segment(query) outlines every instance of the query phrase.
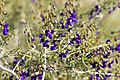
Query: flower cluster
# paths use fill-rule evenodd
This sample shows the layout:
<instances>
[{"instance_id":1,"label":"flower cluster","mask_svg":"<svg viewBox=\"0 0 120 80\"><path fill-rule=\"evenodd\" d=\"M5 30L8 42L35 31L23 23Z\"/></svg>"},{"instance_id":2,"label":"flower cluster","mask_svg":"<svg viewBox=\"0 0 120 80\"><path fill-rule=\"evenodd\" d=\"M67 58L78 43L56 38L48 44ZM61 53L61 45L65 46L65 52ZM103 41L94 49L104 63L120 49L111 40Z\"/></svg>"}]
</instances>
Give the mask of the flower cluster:
<instances>
[{"instance_id":1,"label":"flower cluster","mask_svg":"<svg viewBox=\"0 0 120 80\"><path fill-rule=\"evenodd\" d=\"M39 36L40 40L40 44L41 42L44 48L45 47L49 48L50 46L50 50L56 50L57 48L56 42L60 42L60 40L53 40L52 39L54 32L56 31L54 30L49 31L51 30L45 30L45 35L41 34ZM52 44L52 46L48 45L50 44L50 40L52 40L52 41L53 46ZM46 40L45 41L45 39L46 39Z\"/></svg>"},{"instance_id":2,"label":"flower cluster","mask_svg":"<svg viewBox=\"0 0 120 80\"><path fill-rule=\"evenodd\" d=\"M30 69L27 69L27 72L21 72L20 77L21 80L26 80L29 76L30 78ZM31 76L30 80L38 80L36 79L41 80L42 80L43 73L42 73L40 74L39 74Z\"/></svg>"}]
</instances>

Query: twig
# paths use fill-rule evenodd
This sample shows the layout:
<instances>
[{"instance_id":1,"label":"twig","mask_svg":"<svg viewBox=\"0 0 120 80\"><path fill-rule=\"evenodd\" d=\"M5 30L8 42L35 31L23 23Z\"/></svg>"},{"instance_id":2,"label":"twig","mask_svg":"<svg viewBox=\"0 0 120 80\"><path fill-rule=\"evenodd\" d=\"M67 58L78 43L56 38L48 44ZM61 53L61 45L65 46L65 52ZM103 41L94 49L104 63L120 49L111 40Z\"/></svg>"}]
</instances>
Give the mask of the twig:
<instances>
[{"instance_id":1,"label":"twig","mask_svg":"<svg viewBox=\"0 0 120 80\"><path fill-rule=\"evenodd\" d=\"M75 70L73 69L72 71L79 74L89 73L90 74L103 74L104 76L105 73L93 72L89 71L81 71ZM107 74L112 76L116 75L111 73L106 73Z\"/></svg>"},{"instance_id":2,"label":"twig","mask_svg":"<svg viewBox=\"0 0 120 80\"><path fill-rule=\"evenodd\" d=\"M32 51L34 50L32 49L26 53L19 61L16 65L13 70L14 71L20 63L22 59L24 59L27 54L28 54Z\"/></svg>"},{"instance_id":3,"label":"twig","mask_svg":"<svg viewBox=\"0 0 120 80\"><path fill-rule=\"evenodd\" d=\"M0 68L12 74L19 80L19 78L15 72L9 69L8 69L5 67L1 65L0 64Z\"/></svg>"},{"instance_id":4,"label":"twig","mask_svg":"<svg viewBox=\"0 0 120 80\"><path fill-rule=\"evenodd\" d=\"M54 80L57 80L51 70L50 72L52 75Z\"/></svg>"},{"instance_id":5,"label":"twig","mask_svg":"<svg viewBox=\"0 0 120 80\"><path fill-rule=\"evenodd\" d=\"M44 80L45 76L46 66L47 61L46 60L46 48L44 48L45 50L45 52L43 56L44 56L44 60L45 62L43 67L44 67L43 75L42 80Z\"/></svg>"},{"instance_id":6,"label":"twig","mask_svg":"<svg viewBox=\"0 0 120 80\"><path fill-rule=\"evenodd\" d=\"M93 49L97 49L98 48L107 46L112 44L119 43L120 41L120 40L119 40L115 42L110 44L104 44L93 47L89 48L89 50Z\"/></svg>"}]
</instances>

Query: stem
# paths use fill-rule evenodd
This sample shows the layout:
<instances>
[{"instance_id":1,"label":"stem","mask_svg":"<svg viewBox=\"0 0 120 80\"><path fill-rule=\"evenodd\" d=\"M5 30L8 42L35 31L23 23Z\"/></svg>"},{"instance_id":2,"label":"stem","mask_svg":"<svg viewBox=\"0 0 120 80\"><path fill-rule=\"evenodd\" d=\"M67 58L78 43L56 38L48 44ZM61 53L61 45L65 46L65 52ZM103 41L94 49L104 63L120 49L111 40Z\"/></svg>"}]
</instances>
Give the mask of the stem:
<instances>
[{"instance_id":1,"label":"stem","mask_svg":"<svg viewBox=\"0 0 120 80\"><path fill-rule=\"evenodd\" d=\"M73 69L72 71L79 74L89 73L90 74L103 74L104 76L105 73L93 72L89 71L81 71L75 70ZM111 73L106 73L107 74L112 76L116 75Z\"/></svg>"},{"instance_id":2,"label":"stem","mask_svg":"<svg viewBox=\"0 0 120 80\"><path fill-rule=\"evenodd\" d=\"M30 53L30 52L34 50L32 49L26 53L19 61L14 68L13 71L15 71L15 70L20 63L22 59L24 59L26 55Z\"/></svg>"},{"instance_id":3,"label":"stem","mask_svg":"<svg viewBox=\"0 0 120 80\"><path fill-rule=\"evenodd\" d=\"M8 69L5 67L1 65L0 64L0 68L12 74L19 80L19 78L17 74L13 71L9 69Z\"/></svg>"},{"instance_id":4,"label":"stem","mask_svg":"<svg viewBox=\"0 0 120 80\"><path fill-rule=\"evenodd\" d=\"M44 56L44 60L45 62L44 63L44 67L43 65L44 68L42 80L44 80L45 76L46 66L47 61L46 58L47 54L46 56L46 48L44 48L45 52L43 56Z\"/></svg>"},{"instance_id":5,"label":"stem","mask_svg":"<svg viewBox=\"0 0 120 80\"><path fill-rule=\"evenodd\" d=\"M115 42L110 44L104 44L93 47L89 48L89 50L93 50L101 47L105 47L109 45L119 43L120 41L120 40L119 40ZM88 52L87 55L89 54Z\"/></svg>"},{"instance_id":6,"label":"stem","mask_svg":"<svg viewBox=\"0 0 120 80\"><path fill-rule=\"evenodd\" d=\"M97 46L89 48L90 50L93 49L94 49L107 46L112 44L113 43L109 44L104 44ZM118 41L114 42L114 44L117 43L119 43L120 41L119 39Z\"/></svg>"},{"instance_id":7,"label":"stem","mask_svg":"<svg viewBox=\"0 0 120 80\"><path fill-rule=\"evenodd\" d=\"M52 72L50 70L50 72L52 75L54 80L57 80Z\"/></svg>"},{"instance_id":8,"label":"stem","mask_svg":"<svg viewBox=\"0 0 120 80\"><path fill-rule=\"evenodd\" d=\"M12 59L7 53L5 49L0 47L1 50L11 59Z\"/></svg>"},{"instance_id":9,"label":"stem","mask_svg":"<svg viewBox=\"0 0 120 80\"><path fill-rule=\"evenodd\" d=\"M82 56L82 62L87 69L88 67L85 62L84 59L84 53Z\"/></svg>"}]
</instances>

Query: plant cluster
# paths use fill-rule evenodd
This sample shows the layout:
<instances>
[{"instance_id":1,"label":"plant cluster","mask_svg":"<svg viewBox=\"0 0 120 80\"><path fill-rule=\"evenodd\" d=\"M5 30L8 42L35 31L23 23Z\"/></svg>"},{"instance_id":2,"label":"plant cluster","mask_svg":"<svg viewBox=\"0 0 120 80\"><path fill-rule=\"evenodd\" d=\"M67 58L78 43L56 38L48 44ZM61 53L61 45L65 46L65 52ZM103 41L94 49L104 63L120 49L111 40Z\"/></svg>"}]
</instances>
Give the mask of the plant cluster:
<instances>
[{"instance_id":1,"label":"plant cluster","mask_svg":"<svg viewBox=\"0 0 120 80\"><path fill-rule=\"evenodd\" d=\"M112 13L120 8L120 4L118 1L110 0L100 1L98 0L98 4L96 4L93 8L88 11L84 13L80 12L80 5L77 1L71 0L66 1L63 8L59 9L56 1L51 1L49 5L49 9L43 9L43 7L38 0L32 0L30 4L35 6L37 10L34 9L33 11L29 10L30 6L27 6L28 11L25 9L24 13L28 14L27 18L23 18L20 21L17 16L22 15L22 6L18 6L19 9L14 8L14 16L18 25L19 27L12 27L13 23L12 23L11 19L5 19L8 15L13 13L6 13L3 6L7 6L7 1L1 1L1 14L0 19L1 17L0 29L1 33L0 42L0 54L3 54L0 57L1 62L0 65L1 70L0 75L0 80L57 80L61 79L61 75L68 77L64 80L84 80L84 79L91 80L109 80L110 78L115 79L120 79L119 55L120 51L120 32L111 32L111 36L115 34L118 35L108 39L102 40L104 36L104 32L102 22L106 17L112 14ZM16 35L19 39L18 46L10 49L6 49L6 46L9 46L11 41ZM22 46L20 40L20 38L24 38ZM22 31L22 35L16 32L17 30ZM24 48L23 45L27 45ZM14 44L11 45L14 46Z\"/></svg>"}]
</instances>

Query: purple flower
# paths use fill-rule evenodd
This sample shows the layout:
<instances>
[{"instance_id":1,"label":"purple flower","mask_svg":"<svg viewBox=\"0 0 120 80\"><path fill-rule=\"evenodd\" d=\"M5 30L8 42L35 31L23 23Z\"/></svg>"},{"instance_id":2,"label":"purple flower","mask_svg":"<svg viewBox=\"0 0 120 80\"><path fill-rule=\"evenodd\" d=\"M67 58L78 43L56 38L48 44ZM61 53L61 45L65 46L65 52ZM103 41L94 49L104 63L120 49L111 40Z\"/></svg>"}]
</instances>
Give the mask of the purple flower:
<instances>
[{"instance_id":1,"label":"purple flower","mask_svg":"<svg viewBox=\"0 0 120 80\"><path fill-rule=\"evenodd\" d=\"M108 64L108 67L111 68L112 68L112 64L114 63L114 60L112 60L111 63Z\"/></svg>"},{"instance_id":2,"label":"purple flower","mask_svg":"<svg viewBox=\"0 0 120 80\"><path fill-rule=\"evenodd\" d=\"M53 30L51 30L52 35L55 31Z\"/></svg>"},{"instance_id":3,"label":"purple flower","mask_svg":"<svg viewBox=\"0 0 120 80\"><path fill-rule=\"evenodd\" d=\"M59 40L61 39L57 40L59 42L62 40Z\"/></svg>"},{"instance_id":4,"label":"purple flower","mask_svg":"<svg viewBox=\"0 0 120 80\"><path fill-rule=\"evenodd\" d=\"M74 10L72 14L70 11L71 15L67 20L67 24L71 26L73 26L73 23L77 23L78 21L76 17L77 16Z\"/></svg>"},{"instance_id":5,"label":"purple flower","mask_svg":"<svg viewBox=\"0 0 120 80\"><path fill-rule=\"evenodd\" d=\"M4 26L6 28L8 28L9 24L6 23Z\"/></svg>"},{"instance_id":6,"label":"purple flower","mask_svg":"<svg viewBox=\"0 0 120 80\"><path fill-rule=\"evenodd\" d=\"M56 50L56 46L51 46L50 49L52 50Z\"/></svg>"},{"instance_id":7,"label":"purple flower","mask_svg":"<svg viewBox=\"0 0 120 80\"><path fill-rule=\"evenodd\" d=\"M77 44L79 44L83 42L77 38L75 40Z\"/></svg>"},{"instance_id":8,"label":"purple flower","mask_svg":"<svg viewBox=\"0 0 120 80\"><path fill-rule=\"evenodd\" d=\"M98 63L99 62L94 62L89 64L93 65L92 66L92 68L96 68Z\"/></svg>"},{"instance_id":9,"label":"purple flower","mask_svg":"<svg viewBox=\"0 0 120 80\"><path fill-rule=\"evenodd\" d=\"M111 14L112 12L112 10L109 10L108 13Z\"/></svg>"},{"instance_id":10,"label":"purple flower","mask_svg":"<svg viewBox=\"0 0 120 80\"><path fill-rule=\"evenodd\" d=\"M104 59L105 58L109 58L108 57L110 54L110 52L105 53L107 54L103 54Z\"/></svg>"},{"instance_id":11,"label":"purple flower","mask_svg":"<svg viewBox=\"0 0 120 80\"><path fill-rule=\"evenodd\" d=\"M95 77L91 75L89 79L89 80L93 80L94 78Z\"/></svg>"},{"instance_id":12,"label":"purple flower","mask_svg":"<svg viewBox=\"0 0 120 80\"><path fill-rule=\"evenodd\" d=\"M99 10L99 6L97 5L95 5L95 9L97 10L94 11L98 11Z\"/></svg>"},{"instance_id":13,"label":"purple flower","mask_svg":"<svg viewBox=\"0 0 120 80\"><path fill-rule=\"evenodd\" d=\"M111 51L114 52L114 50L115 50L113 46L109 46Z\"/></svg>"},{"instance_id":14,"label":"purple flower","mask_svg":"<svg viewBox=\"0 0 120 80\"><path fill-rule=\"evenodd\" d=\"M110 41L109 38L108 40L106 40L107 45Z\"/></svg>"},{"instance_id":15,"label":"purple flower","mask_svg":"<svg viewBox=\"0 0 120 80\"><path fill-rule=\"evenodd\" d=\"M8 36L8 29L3 29L3 34L6 36Z\"/></svg>"},{"instance_id":16,"label":"purple flower","mask_svg":"<svg viewBox=\"0 0 120 80\"><path fill-rule=\"evenodd\" d=\"M47 43L51 41L47 40L44 42Z\"/></svg>"},{"instance_id":17,"label":"purple flower","mask_svg":"<svg viewBox=\"0 0 120 80\"><path fill-rule=\"evenodd\" d=\"M74 11L71 15L72 18L76 18L76 16L77 16L75 12Z\"/></svg>"},{"instance_id":18,"label":"purple flower","mask_svg":"<svg viewBox=\"0 0 120 80\"><path fill-rule=\"evenodd\" d=\"M65 54L68 55L69 51L70 50L66 50Z\"/></svg>"},{"instance_id":19,"label":"purple flower","mask_svg":"<svg viewBox=\"0 0 120 80\"><path fill-rule=\"evenodd\" d=\"M44 38L41 38L40 43L44 42Z\"/></svg>"},{"instance_id":20,"label":"purple flower","mask_svg":"<svg viewBox=\"0 0 120 80\"><path fill-rule=\"evenodd\" d=\"M15 56L13 63L13 64L17 64L18 60Z\"/></svg>"},{"instance_id":21,"label":"purple flower","mask_svg":"<svg viewBox=\"0 0 120 80\"><path fill-rule=\"evenodd\" d=\"M38 74L38 79L41 80L42 80L42 78L43 74Z\"/></svg>"},{"instance_id":22,"label":"purple flower","mask_svg":"<svg viewBox=\"0 0 120 80\"><path fill-rule=\"evenodd\" d=\"M30 69L28 67L27 72L25 75L27 77L31 76L30 75Z\"/></svg>"},{"instance_id":23,"label":"purple flower","mask_svg":"<svg viewBox=\"0 0 120 80\"><path fill-rule=\"evenodd\" d=\"M39 38L42 38L43 34L41 34L40 33Z\"/></svg>"},{"instance_id":24,"label":"purple flower","mask_svg":"<svg viewBox=\"0 0 120 80\"><path fill-rule=\"evenodd\" d=\"M25 76L20 76L20 78L21 80L25 80Z\"/></svg>"},{"instance_id":25,"label":"purple flower","mask_svg":"<svg viewBox=\"0 0 120 80\"><path fill-rule=\"evenodd\" d=\"M112 60L111 63L112 65L114 62L114 60Z\"/></svg>"},{"instance_id":26,"label":"purple flower","mask_svg":"<svg viewBox=\"0 0 120 80\"><path fill-rule=\"evenodd\" d=\"M55 46L56 44L56 40L53 40L52 42Z\"/></svg>"},{"instance_id":27,"label":"purple flower","mask_svg":"<svg viewBox=\"0 0 120 80\"><path fill-rule=\"evenodd\" d=\"M76 17L77 16L75 12L73 12L73 14L72 12L70 17L72 21L72 22L77 23L78 21Z\"/></svg>"},{"instance_id":28,"label":"purple flower","mask_svg":"<svg viewBox=\"0 0 120 80\"><path fill-rule=\"evenodd\" d=\"M94 17L90 15L89 17L89 21L90 20Z\"/></svg>"},{"instance_id":29,"label":"purple flower","mask_svg":"<svg viewBox=\"0 0 120 80\"><path fill-rule=\"evenodd\" d=\"M35 38L33 36L31 40L34 41L35 41Z\"/></svg>"},{"instance_id":30,"label":"purple flower","mask_svg":"<svg viewBox=\"0 0 120 80\"><path fill-rule=\"evenodd\" d=\"M43 43L43 47L45 47L49 48L49 47L48 43Z\"/></svg>"},{"instance_id":31,"label":"purple flower","mask_svg":"<svg viewBox=\"0 0 120 80\"><path fill-rule=\"evenodd\" d=\"M62 61L62 58L66 58L66 54L65 53L61 53L59 56Z\"/></svg>"},{"instance_id":32,"label":"purple flower","mask_svg":"<svg viewBox=\"0 0 120 80\"><path fill-rule=\"evenodd\" d=\"M21 72L21 74L19 75L23 76L27 73L25 72Z\"/></svg>"},{"instance_id":33,"label":"purple flower","mask_svg":"<svg viewBox=\"0 0 120 80\"><path fill-rule=\"evenodd\" d=\"M20 77L21 80L25 80L26 77L25 76L26 72L21 72Z\"/></svg>"},{"instance_id":34,"label":"purple flower","mask_svg":"<svg viewBox=\"0 0 120 80\"><path fill-rule=\"evenodd\" d=\"M45 17L43 15L39 16L41 17L43 22L45 21Z\"/></svg>"},{"instance_id":35,"label":"purple flower","mask_svg":"<svg viewBox=\"0 0 120 80\"><path fill-rule=\"evenodd\" d=\"M93 9L90 13L89 18L90 21L93 17L93 11L94 13Z\"/></svg>"},{"instance_id":36,"label":"purple flower","mask_svg":"<svg viewBox=\"0 0 120 80\"><path fill-rule=\"evenodd\" d=\"M30 69L28 67L27 72L30 73Z\"/></svg>"},{"instance_id":37,"label":"purple flower","mask_svg":"<svg viewBox=\"0 0 120 80\"><path fill-rule=\"evenodd\" d=\"M47 38L52 39L52 32L51 34L50 30L45 30L45 33L46 37L49 37Z\"/></svg>"},{"instance_id":38,"label":"purple flower","mask_svg":"<svg viewBox=\"0 0 120 80\"><path fill-rule=\"evenodd\" d=\"M115 5L113 8L113 11L117 9L117 7Z\"/></svg>"},{"instance_id":39,"label":"purple flower","mask_svg":"<svg viewBox=\"0 0 120 80\"><path fill-rule=\"evenodd\" d=\"M61 11L60 16L64 16L64 13L62 12Z\"/></svg>"},{"instance_id":40,"label":"purple flower","mask_svg":"<svg viewBox=\"0 0 120 80\"><path fill-rule=\"evenodd\" d=\"M73 45L75 40L77 39L73 38L72 39L69 44L72 45Z\"/></svg>"},{"instance_id":41,"label":"purple flower","mask_svg":"<svg viewBox=\"0 0 120 80\"><path fill-rule=\"evenodd\" d=\"M102 68L105 68L106 67L106 63L109 61L103 61L102 64Z\"/></svg>"},{"instance_id":42,"label":"purple flower","mask_svg":"<svg viewBox=\"0 0 120 80\"><path fill-rule=\"evenodd\" d=\"M81 35L80 37L80 34L76 33L77 39L80 39Z\"/></svg>"},{"instance_id":43,"label":"purple flower","mask_svg":"<svg viewBox=\"0 0 120 80\"><path fill-rule=\"evenodd\" d=\"M116 51L120 52L120 42L115 49Z\"/></svg>"},{"instance_id":44,"label":"purple flower","mask_svg":"<svg viewBox=\"0 0 120 80\"><path fill-rule=\"evenodd\" d=\"M2 31L5 36L8 36L9 31L8 26L10 25L6 24L5 23L4 27L3 31Z\"/></svg>"},{"instance_id":45,"label":"purple flower","mask_svg":"<svg viewBox=\"0 0 120 80\"><path fill-rule=\"evenodd\" d=\"M78 45L79 43L81 42L77 39L75 40Z\"/></svg>"},{"instance_id":46,"label":"purple flower","mask_svg":"<svg viewBox=\"0 0 120 80\"><path fill-rule=\"evenodd\" d=\"M36 80L36 76L31 76L31 80Z\"/></svg>"},{"instance_id":47,"label":"purple flower","mask_svg":"<svg viewBox=\"0 0 120 80\"><path fill-rule=\"evenodd\" d=\"M99 74L96 74L96 80L101 80Z\"/></svg>"},{"instance_id":48,"label":"purple flower","mask_svg":"<svg viewBox=\"0 0 120 80\"><path fill-rule=\"evenodd\" d=\"M59 36L64 37L65 35L66 34L62 33L57 36Z\"/></svg>"},{"instance_id":49,"label":"purple flower","mask_svg":"<svg viewBox=\"0 0 120 80\"><path fill-rule=\"evenodd\" d=\"M105 75L106 79L107 78L111 76L112 75L106 74ZM108 73L111 73L111 71L108 71Z\"/></svg>"},{"instance_id":50,"label":"purple flower","mask_svg":"<svg viewBox=\"0 0 120 80\"><path fill-rule=\"evenodd\" d=\"M65 25L63 23L61 27L63 30L65 27Z\"/></svg>"},{"instance_id":51,"label":"purple flower","mask_svg":"<svg viewBox=\"0 0 120 80\"><path fill-rule=\"evenodd\" d=\"M46 37L48 34L49 31L50 33L50 30L45 30Z\"/></svg>"},{"instance_id":52,"label":"purple flower","mask_svg":"<svg viewBox=\"0 0 120 80\"><path fill-rule=\"evenodd\" d=\"M23 66L23 65L25 62L25 60L21 59L21 61L19 65L19 66Z\"/></svg>"},{"instance_id":53,"label":"purple flower","mask_svg":"<svg viewBox=\"0 0 120 80\"><path fill-rule=\"evenodd\" d=\"M102 78L103 76L104 80L108 80L107 79L105 76L105 75L102 74Z\"/></svg>"},{"instance_id":54,"label":"purple flower","mask_svg":"<svg viewBox=\"0 0 120 80\"><path fill-rule=\"evenodd\" d=\"M48 45L49 40L47 40L43 43L43 47L45 47L49 48L49 43Z\"/></svg>"},{"instance_id":55,"label":"purple flower","mask_svg":"<svg viewBox=\"0 0 120 80\"><path fill-rule=\"evenodd\" d=\"M10 78L8 79L13 80L13 77L15 76L10 76Z\"/></svg>"},{"instance_id":56,"label":"purple flower","mask_svg":"<svg viewBox=\"0 0 120 80\"><path fill-rule=\"evenodd\" d=\"M69 25L67 24L66 24L65 27L67 30Z\"/></svg>"},{"instance_id":57,"label":"purple flower","mask_svg":"<svg viewBox=\"0 0 120 80\"><path fill-rule=\"evenodd\" d=\"M49 39L52 39L52 33L49 33L48 35Z\"/></svg>"},{"instance_id":58,"label":"purple flower","mask_svg":"<svg viewBox=\"0 0 120 80\"><path fill-rule=\"evenodd\" d=\"M72 22L77 23L79 21L75 18L71 17L72 21Z\"/></svg>"},{"instance_id":59,"label":"purple flower","mask_svg":"<svg viewBox=\"0 0 120 80\"><path fill-rule=\"evenodd\" d=\"M73 19L69 18L67 20L67 25L73 26L72 20Z\"/></svg>"},{"instance_id":60,"label":"purple flower","mask_svg":"<svg viewBox=\"0 0 120 80\"><path fill-rule=\"evenodd\" d=\"M69 44L71 45L75 44L74 43L73 39L72 42L71 40Z\"/></svg>"}]
</instances>

